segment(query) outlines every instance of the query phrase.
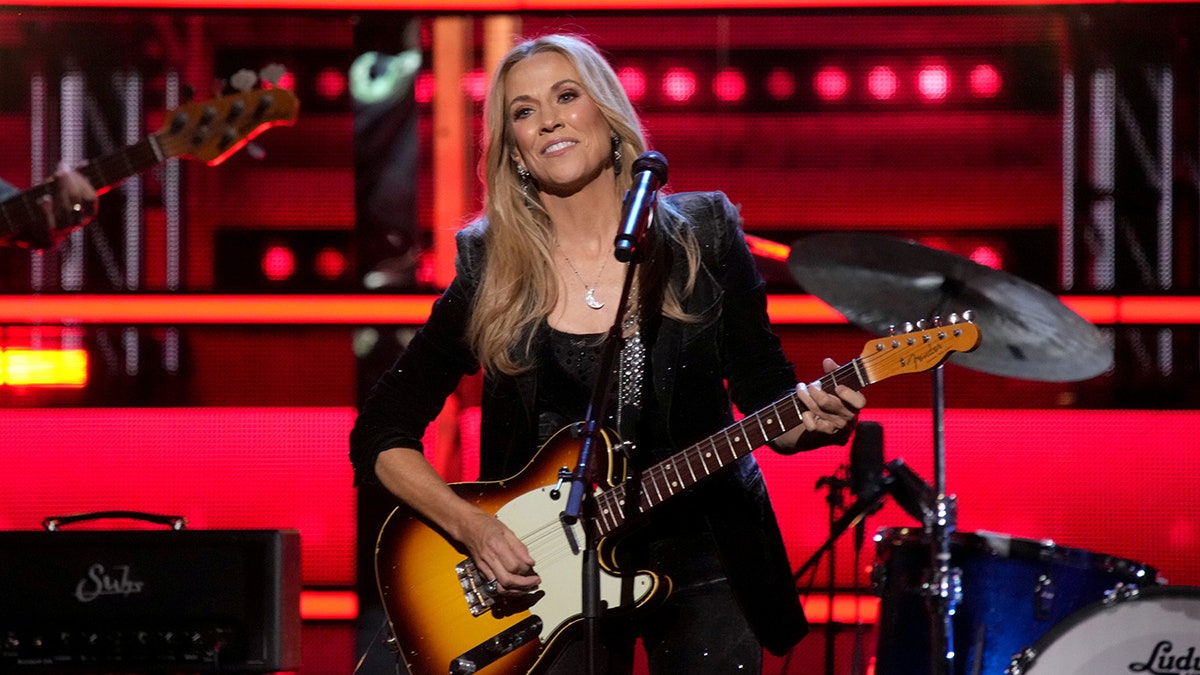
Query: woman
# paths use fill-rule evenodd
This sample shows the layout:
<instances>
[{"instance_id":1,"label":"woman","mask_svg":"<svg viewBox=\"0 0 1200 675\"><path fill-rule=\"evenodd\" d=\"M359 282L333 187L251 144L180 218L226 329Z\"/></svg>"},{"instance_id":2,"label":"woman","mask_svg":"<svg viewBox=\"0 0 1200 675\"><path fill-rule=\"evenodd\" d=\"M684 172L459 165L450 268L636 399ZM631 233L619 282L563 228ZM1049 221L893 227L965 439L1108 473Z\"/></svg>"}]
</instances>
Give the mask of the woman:
<instances>
[{"instance_id":1,"label":"woman","mask_svg":"<svg viewBox=\"0 0 1200 675\"><path fill-rule=\"evenodd\" d=\"M519 596L538 588L537 564L522 541L498 519L455 496L420 453L422 433L463 375L484 367L481 480L498 480L518 473L553 432L585 417L605 333L613 326L626 268L614 260L613 246L633 160L646 149L639 121L612 68L591 44L577 37L552 35L519 44L496 70L488 97L484 165L487 193L483 217L458 234L457 275L394 368L383 376L364 405L351 436L351 453L358 481L377 481L463 546L502 595ZM799 387L766 315L764 286L743 239L737 211L721 193L662 196L646 236L619 358L621 366L606 423L635 444L634 465L646 466L731 424L730 398L746 413L757 410L795 390L804 407L803 425L776 439L775 448L786 453L846 441L866 399L841 385L833 393ZM762 645L779 654L791 648L807 630L774 514L753 456L748 456L657 510L646 524L621 541L620 552L630 565L652 568L671 577L675 589L665 605L604 630L608 672L628 672L634 637L642 637L653 673L760 671ZM555 664L558 672L583 672L576 648Z\"/></svg>"}]
</instances>

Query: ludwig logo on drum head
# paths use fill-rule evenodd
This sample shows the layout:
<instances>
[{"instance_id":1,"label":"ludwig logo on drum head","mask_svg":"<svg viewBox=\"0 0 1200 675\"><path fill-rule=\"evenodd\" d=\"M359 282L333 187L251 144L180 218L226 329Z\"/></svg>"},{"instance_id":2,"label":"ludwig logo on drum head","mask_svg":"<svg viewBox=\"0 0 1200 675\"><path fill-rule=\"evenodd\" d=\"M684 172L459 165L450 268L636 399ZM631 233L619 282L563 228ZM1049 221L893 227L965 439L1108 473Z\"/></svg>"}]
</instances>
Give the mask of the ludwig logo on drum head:
<instances>
[{"instance_id":1,"label":"ludwig logo on drum head","mask_svg":"<svg viewBox=\"0 0 1200 675\"><path fill-rule=\"evenodd\" d=\"M1153 675L1200 675L1200 656L1196 656L1197 646L1191 645L1184 653L1174 654L1174 643L1169 640L1162 640L1156 644L1147 660L1142 663L1135 662L1128 665L1131 672L1146 673Z\"/></svg>"}]
</instances>

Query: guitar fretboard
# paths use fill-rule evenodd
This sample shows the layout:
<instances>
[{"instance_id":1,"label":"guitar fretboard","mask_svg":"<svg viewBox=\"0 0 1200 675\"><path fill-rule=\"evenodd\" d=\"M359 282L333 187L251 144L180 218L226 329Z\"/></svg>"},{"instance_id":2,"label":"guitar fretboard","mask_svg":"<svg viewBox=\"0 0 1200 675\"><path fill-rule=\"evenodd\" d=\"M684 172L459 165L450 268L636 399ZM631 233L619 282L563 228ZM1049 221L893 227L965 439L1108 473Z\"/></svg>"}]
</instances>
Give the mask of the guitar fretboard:
<instances>
[{"instance_id":1,"label":"guitar fretboard","mask_svg":"<svg viewBox=\"0 0 1200 675\"><path fill-rule=\"evenodd\" d=\"M94 159L77 169L96 189L98 193L102 193L129 177L157 164L163 159L156 143L156 136L152 135L132 145ZM16 234L19 223L37 222L44 217L39 201L48 197L53 198L54 182L46 182L33 187L0 203L0 218L6 234Z\"/></svg>"},{"instance_id":2,"label":"guitar fretboard","mask_svg":"<svg viewBox=\"0 0 1200 675\"><path fill-rule=\"evenodd\" d=\"M598 495L595 501L597 512L596 524L600 536L607 535L625 523L628 516L643 514L664 502L802 423L801 414L806 410L793 393L742 419L710 437L675 454L670 458L652 465L641 474L640 480L622 483ZM861 366L861 358L856 358L818 380L822 391L831 391L840 383L857 391L871 383ZM631 484L637 495L637 508L631 511L627 502Z\"/></svg>"}]
</instances>

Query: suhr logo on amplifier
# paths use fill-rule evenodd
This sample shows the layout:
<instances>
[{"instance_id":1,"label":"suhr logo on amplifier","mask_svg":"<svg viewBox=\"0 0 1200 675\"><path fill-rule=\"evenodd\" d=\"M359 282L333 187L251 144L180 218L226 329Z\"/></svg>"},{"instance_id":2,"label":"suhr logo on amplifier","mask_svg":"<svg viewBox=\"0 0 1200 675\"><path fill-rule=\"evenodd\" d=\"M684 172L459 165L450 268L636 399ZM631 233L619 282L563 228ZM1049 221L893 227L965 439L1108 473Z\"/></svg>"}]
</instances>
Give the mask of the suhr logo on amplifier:
<instances>
[{"instance_id":1,"label":"suhr logo on amplifier","mask_svg":"<svg viewBox=\"0 0 1200 675\"><path fill-rule=\"evenodd\" d=\"M132 579L129 565L114 565L113 569L117 576L109 574L103 564L95 563L89 567L85 578L81 579L76 586L74 596L80 603L89 603L102 596L117 595L127 597L134 594L141 594L146 583Z\"/></svg>"},{"instance_id":2,"label":"suhr logo on amplifier","mask_svg":"<svg viewBox=\"0 0 1200 675\"><path fill-rule=\"evenodd\" d=\"M298 670L300 663L301 542L298 530L172 530L0 531L0 673L7 675L94 675L98 673L186 672L273 673Z\"/></svg>"}]
</instances>

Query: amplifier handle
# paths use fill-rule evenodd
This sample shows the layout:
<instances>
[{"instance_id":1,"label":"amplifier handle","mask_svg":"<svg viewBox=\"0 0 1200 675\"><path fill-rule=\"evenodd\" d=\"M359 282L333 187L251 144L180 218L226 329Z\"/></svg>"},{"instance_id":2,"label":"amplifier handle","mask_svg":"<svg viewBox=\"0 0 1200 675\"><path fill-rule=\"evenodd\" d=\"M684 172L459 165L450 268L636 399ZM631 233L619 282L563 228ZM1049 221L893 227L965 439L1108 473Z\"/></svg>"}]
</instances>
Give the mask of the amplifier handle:
<instances>
[{"instance_id":1,"label":"amplifier handle","mask_svg":"<svg viewBox=\"0 0 1200 675\"><path fill-rule=\"evenodd\" d=\"M49 531L57 531L63 526L83 521L113 518L124 518L142 520L166 526L174 530L183 530L186 526L186 519L181 516L175 516L132 511L114 510L44 518L43 523L44 528Z\"/></svg>"}]
</instances>

